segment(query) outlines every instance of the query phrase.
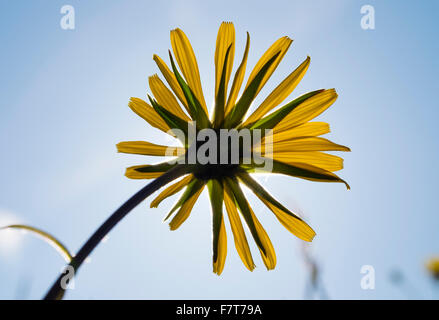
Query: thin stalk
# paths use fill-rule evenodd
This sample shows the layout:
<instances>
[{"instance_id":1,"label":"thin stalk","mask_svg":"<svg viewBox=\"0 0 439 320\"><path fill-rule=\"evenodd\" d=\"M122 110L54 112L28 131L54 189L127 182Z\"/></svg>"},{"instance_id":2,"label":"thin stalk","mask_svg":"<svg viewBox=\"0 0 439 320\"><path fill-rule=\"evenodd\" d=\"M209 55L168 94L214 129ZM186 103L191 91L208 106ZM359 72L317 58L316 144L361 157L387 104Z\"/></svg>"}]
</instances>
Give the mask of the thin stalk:
<instances>
[{"instance_id":1,"label":"thin stalk","mask_svg":"<svg viewBox=\"0 0 439 320\"><path fill-rule=\"evenodd\" d=\"M177 165L154 180L139 191L130 198L109 217L95 232L85 243L71 261L68 265L73 267L75 274L81 265L93 250L110 231L119 221L123 219L126 215L146 198L166 184L179 177L187 173L188 167L184 165ZM46 295L44 299L49 300L62 299L65 289L61 287L62 280L65 275L62 273L57 279Z\"/></svg>"}]
</instances>

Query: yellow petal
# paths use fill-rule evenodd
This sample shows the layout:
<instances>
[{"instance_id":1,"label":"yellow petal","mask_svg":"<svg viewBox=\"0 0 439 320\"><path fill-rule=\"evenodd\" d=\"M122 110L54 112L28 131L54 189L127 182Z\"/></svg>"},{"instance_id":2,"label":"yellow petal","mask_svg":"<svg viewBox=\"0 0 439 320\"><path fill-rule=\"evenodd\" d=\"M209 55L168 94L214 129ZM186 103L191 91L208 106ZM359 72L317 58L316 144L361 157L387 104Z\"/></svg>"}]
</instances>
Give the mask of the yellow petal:
<instances>
[{"instance_id":1,"label":"yellow petal","mask_svg":"<svg viewBox=\"0 0 439 320\"><path fill-rule=\"evenodd\" d=\"M189 86L204 109L207 115L208 114L206 105L202 89L201 84L200 76L198 66L193 49L187 37L182 30L177 28L177 29L171 31L171 42L174 54L181 70Z\"/></svg>"},{"instance_id":2,"label":"yellow petal","mask_svg":"<svg viewBox=\"0 0 439 320\"><path fill-rule=\"evenodd\" d=\"M306 72L309 66L310 60L309 56L296 70L295 70L283 81L278 86L262 103L249 117L242 126L244 127L249 124L253 123L261 118L271 110L279 105L283 101L288 97L302 79Z\"/></svg>"},{"instance_id":3,"label":"yellow petal","mask_svg":"<svg viewBox=\"0 0 439 320\"><path fill-rule=\"evenodd\" d=\"M320 137L307 137L303 138L299 138L277 142L273 144L273 153L282 152L288 152L321 151L351 151L348 147L334 143L327 139ZM263 144L261 150L263 151L265 148L265 144Z\"/></svg>"},{"instance_id":4,"label":"yellow petal","mask_svg":"<svg viewBox=\"0 0 439 320\"><path fill-rule=\"evenodd\" d=\"M261 141L263 142L255 144L255 147L265 143L265 141L271 141L268 143L276 143L303 137L308 137L319 136L330 132L330 128L328 123L322 122L308 122L303 124L296 127L290 128L283 131L273 130L272 129L271 134L267 134Z\"/></svg>"},{"instance_id":5,"label":"yellow petal","mask_svg":"<svg viewBox=\"0 0 439 320\"><path fill-rule=\"evenodd\" d=\"M267 71L259 86L256 95L260 91L275 70L286 53L288 49L292 42L292 40L287 37L282 37L275 42L264 54L257 63L251 73L247 82L246 87L247 88L265 64L279 52L281 53L278 56Z\"/></svg>"},{"instance_id":6,"label":"yellow petal","mask_svg":"<svg viewBox=\"0 0 439 320\"><path fill-rule=\"evenodd\" d=\"M228 186L225 191L231 199L235 199L235 200L243 218L246 219L247 225L252 233L259 250L262 258L265 265L268 270L274 269L276 265L276 255L274 249L270 240L266 232L258 220L251 207L248 202L237 181L231 178L226 178L225 181ZM251 224L249 220L252 222Z\"/></svg>"},{"instance_id":7,"label":"yellow petal","mask_svg":"<svg viewBox=\"0 0 439 320\"><path fill-rule=\"evenodd\" d=\"M169 224L171 230L175 230L180 227L183 222L188 218L193 207L199 196L204 188L204 186L202 186L199 190L190 197L180 208Z\"/></svg>"},{"instance_id":8,"label":"yellow petal","mask_svg":"<svg viewBox=\"0 0 439 320\"><path fill-rule=\"evenodd\" d=\"M296 138L303 137L308 137L319 136L330 132L330 128L328 123L322 122L308 122L296 127L295 127L282 131L273 130L272 140L274 144L275 143ZM265 137L264 139L261 141L265 141Z\"/></svg>"},{"instance_id":9,"label":"yellow petal","mask_svg":"<svg viewBox=\"0 0 439 320\"><path fill-rule=\"evenodd\" d=\"M268 235L257 218L253 211L249 205L250 210L257 232L262 243L263 247L265 250L265 255L263 252L260 247L259 249L265 265L267 269L267 270L271 270L275 268L276 264L276 255L274 249L274 248Z\"/></svg>"},{"instance_id":10,"label":"yellow petal","mask_svg":"<svg viewBox=\"0 0 439 320\"><path fill-rule=\"evenodd\" d=\"M225 89L225 94L226 96L229 81L231 74L233 65L235 46L235 30L233 24L229 22L223 22L220 27L218 33L216 42L215 61L215 96L217 96L224 64L225 56L230 45L231 47L229 54L228 61L226 68ZM225 95L224 100L225 102Z\"/></svg>"},{"instance_id":11,"label":"yellow petal","mask_svg":"<svg viewBox=\"0 0 439 320\"><path fill-rule=\"evenodd\" d=\"M173 94L165 85L160 79L157 75L152 75L154 76L149 77L149 85L152 92L158 103L159 104L168 111L186 121L190 121L190 118L184 113Z\"/></svg>"},{"instance_id":12,"label":"yellow petal","mask_svg":"<svg viewBox=\"0 0 439 320\"><path fill-rule=\"evenodd\" d=\"M273 159L287 164L304 163L321 168L328 171L337 171L343 169L343 159L340 157L334 155L321 152L275 152L272 156Z\"/></svg>"},{"instance_id":13,"label":"yellow petal","mask_svg":"<svg viewBox=\"0 0 439 320\"><path fill-rule=\"evenodd\" d=\"M151 202L150 206L151 208L155 208L165 199L177 193L181 190L191 182L193 178L193 177L192 173L179 181L175 183L168 187L164 190Z\"/></svg>"},{"instance_id":14,"label":"yellow petal","mask_svg":"<svg viewBox=\"0 0 439 320\"><path fill-rule=\"evenodd\" d=\"M160 57L154 54L153 59L156 63L162 73L172 90L178 98L188 112L189 112L189 110L186 99L182 90L178 83L178 82L174 74Z\"/></svg>"},{"instance_id":15,"label":"yellow petal","mask_svg":"<svg viewBox=\"0 0 439 320\"><path fill-rule=\"evenodd\" d=\"M312 241L316 233L314 231L305 221L296 218L287 213L266 200L258 195L257 195L262 202L272 211L283 226L293 234L299 238L305 241Z\"/></svg>"},{"instance_id":16,"label":"yellow petal","mask_svg":"<svg viewBox=\"0 0 439 320\"><path fill-rule=\"evenodd\" d=\"M135 165L137 166L133 166L126 168L125 176L131 179L151 179L156 178L162 175L165 171L155 172L140 172L136 170L136 169L148 166L146 165Z\"/></svg>"},{"instance_id":17,"label":"yellow petal","mask_svg":"<svg viewBox=\"0 0 439 320\"><path fill-rule=\"evenodd\" d=\"M240 65L236 71L232 85L227 102L225 110L225 115L227 115L235 104L237 97L243 81L245 74L247 60L250 43L250 37L248 33L247 34L247 38L246 45L242 61Z\"/></svg>"},{"instance_id":18,"label":"yellow petal","mask_svg":"<svg viewBox=\"0 0 439 320\"><path fill-rule=\"evenodd\" d=\"M152 126L172 135L169 127L166 123L153 108L153 107L140 98L136 98L132 97L128 105L134 112L146 121Z\"/></svg>"},{"instance_id":19,"label":"yellow petal","mask_svg":"<svg viewBox=\"0 0 439 320\"><path fill-rule=\"evenodd\" d=\"M314 166L310 164L298 162L290 162L289 165L304 169L305 170L309 171L334 178L335 179L326 179L321 177L317 178L309 177L311 176L304 176L299 174L295 175L291 175L294 176L307 180L321 182L343 182L346 186L349 191L350 187L348 183L335 174L327 170Z\"/></svg>"},{"instance_id":20,"label":"yellow petal","mask_svg":"<svg viewBox=\"0 0 439 320\"><path fill-rule=\"evenodd\" d=\"M216 262L213 262L213 272L219 275L221 274L224 268L226 258L227 254L227 238L225 228L224 220L224 216L222 216L221 224L218 242L218 249L217 258Z\"/></svg>"},{"instance_id":21,"label":"yellow petal","mask_svg":"<svg viewBox=\"0 0 439 320\"><path fill-rule=\"evenodd\" d=\"M254 262L251 253L241 220L238 214L236 206L232 199L229 196L230 191L226 191L224 194L224 199L226 210L227 211L234 239L235 246L238 253L242 261L247 269L251 271L255 268ZM225 189L228 189L227 185L224 185Z\"/></svg>"},{"instance_id":22,"label":"yellow petal","mask_svg":"<svg viewBox=\"0 0 439 320\"><path fill-rule=\"evenodd\" d=\"M310 98L306 100L298 106L285 117L280 123L276 125L274 129L279 132L300 125L313 119L319 115L332 105L337 99L337 94L334 89L329 89L317 94Z\"/></svg>"},{"instance_id":23,"label":"yellow petal","mask_svg":"<svg viewBox=\"0 0 439 320\"><path fill-rule=\"evenodd\" d=\"M157 156L179 156L185 153L186 149L182 147L166 146L154 144L149 142L141 141L127 141L125 142L121 142L116 145L118 152L124 153L144 155Z\"/></svg>"}]
</instances>

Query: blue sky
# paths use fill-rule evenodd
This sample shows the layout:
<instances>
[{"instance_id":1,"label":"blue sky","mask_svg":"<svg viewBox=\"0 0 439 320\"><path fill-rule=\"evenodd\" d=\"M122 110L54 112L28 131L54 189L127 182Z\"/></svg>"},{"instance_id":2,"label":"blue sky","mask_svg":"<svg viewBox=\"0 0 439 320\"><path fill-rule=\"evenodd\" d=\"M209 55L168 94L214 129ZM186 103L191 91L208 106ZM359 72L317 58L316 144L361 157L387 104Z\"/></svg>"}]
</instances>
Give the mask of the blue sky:
<instances>
[{"instance_id":1,"label":"blue sky","mask_svg":"<svg viewBox=\"0 0 439 320\"><path fill-rule=\"evenodd\" d=\"M330 139L351 147L352 152L344 155L346 168L339 173L353 187L349 192L340 184L321 184L285 177L260 179L273 194L290 208L304 215L318 234L309 248L322 267L323 282L331 298L362 299L439 298L438 288L434 287L424 269L425 258L439 253L437 198L436 183L439 177L436 167L439 159L436 95L438 91L438 3L431 1L278 1L102 1L1 1L0 5L0 85L2 89L0 115L0 177L0 224L21 222L40 227L58 237L75 252L94 230L124 201L144 185L145 181L132 181L123 176L125 166L147 163L155 159L116 153L115 143L126 140L146 140L164 143L168 139L131 112L127 105L130 96L146 98L147 76L159 72L151 57L155 53L165 58L170 45L169 31L177 26L183 29L191 41L197 56L206 100L213 101L214 79L213 55L217 30L222 21L233 21L237 34L237 57L241 58L245 43L245 32L250 31L251 43L248 65L250 69L276 38L287 35L294 40L290 50L260 95L256 105L309 54L312 60L308 72L291 97L320 88L337 88L338 101L318 119L331 123ZM229 231L229 249L225 268L221 278L211 273L211 226L210 207L205 193L183 226L173 233L162 221L173 199L152 210L146 200L111 232L107 241L99 246L79 272L74 289L67 292L66 299L108 298L155 299L301 299L308 276L301 252L302 243L282 227L270 212L250 195L254 209L271 238L276 250L279 263L274 271L266 271L252 243L257 269L250 274L240 262ZM11 232L0 236L0 299L41 298L65 263L52 248L30 236ZM362 30L360 9L365 3L375 6L376 30ZM75 30L60 29L60 9L65 3L75 7ZM376 273L375 290L361 290L362 265L373 265ZM393 269L401 270L407 280L400 289L388 280Z\"/></svg>"}]
</instances>

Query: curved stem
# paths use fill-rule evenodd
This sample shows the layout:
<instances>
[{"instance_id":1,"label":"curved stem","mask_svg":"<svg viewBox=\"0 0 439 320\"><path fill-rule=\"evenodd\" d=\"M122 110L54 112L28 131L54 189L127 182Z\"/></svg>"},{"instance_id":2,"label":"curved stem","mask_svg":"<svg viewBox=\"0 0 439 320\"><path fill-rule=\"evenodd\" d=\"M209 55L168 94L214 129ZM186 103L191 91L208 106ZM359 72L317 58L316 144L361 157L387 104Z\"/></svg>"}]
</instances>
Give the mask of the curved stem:
<instances>
[{"instance_id":1,"label":"curved stem","mask_svg":"<svg viewBox=\"0 0 439 320\"><path fill-rule=\"evenodd\" d=\"M188 169L186 165L176 165L176 166L151 182L135 194L113 213L94 233L81 248L68 265L73 267L76 275L76 272L84 261L93 250L110 231L114 226L147 197L163 186L175 179L187 173ZM62 299L65 290L61 284L65 274L62 273L55 282L46 295L44 299L47 300Z\"/></svg>"}]
</instances>

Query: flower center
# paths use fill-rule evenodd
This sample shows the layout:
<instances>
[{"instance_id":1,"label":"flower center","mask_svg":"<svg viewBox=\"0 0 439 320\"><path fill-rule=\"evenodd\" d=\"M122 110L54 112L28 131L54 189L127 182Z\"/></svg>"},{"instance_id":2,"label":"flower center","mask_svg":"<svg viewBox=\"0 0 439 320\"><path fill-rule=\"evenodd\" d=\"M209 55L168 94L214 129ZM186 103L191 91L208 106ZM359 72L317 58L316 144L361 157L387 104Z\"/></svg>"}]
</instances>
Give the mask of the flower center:
<instances>
[{"instance_id":1,"label":"flower center","mask_svg":"<svg viewBox=\"0 0 439 320\"><path fill-rule=\"evenodd\" d=\"M197 132L196 138L189 148L185 156L185 161L190 164L195 164L193 174L199 179L206 180L214 178L219 178L234 175L240 164L250 162L252 155L252 137L250 131L246 130L206 129Z\"/></svg>"}]
</instances>

